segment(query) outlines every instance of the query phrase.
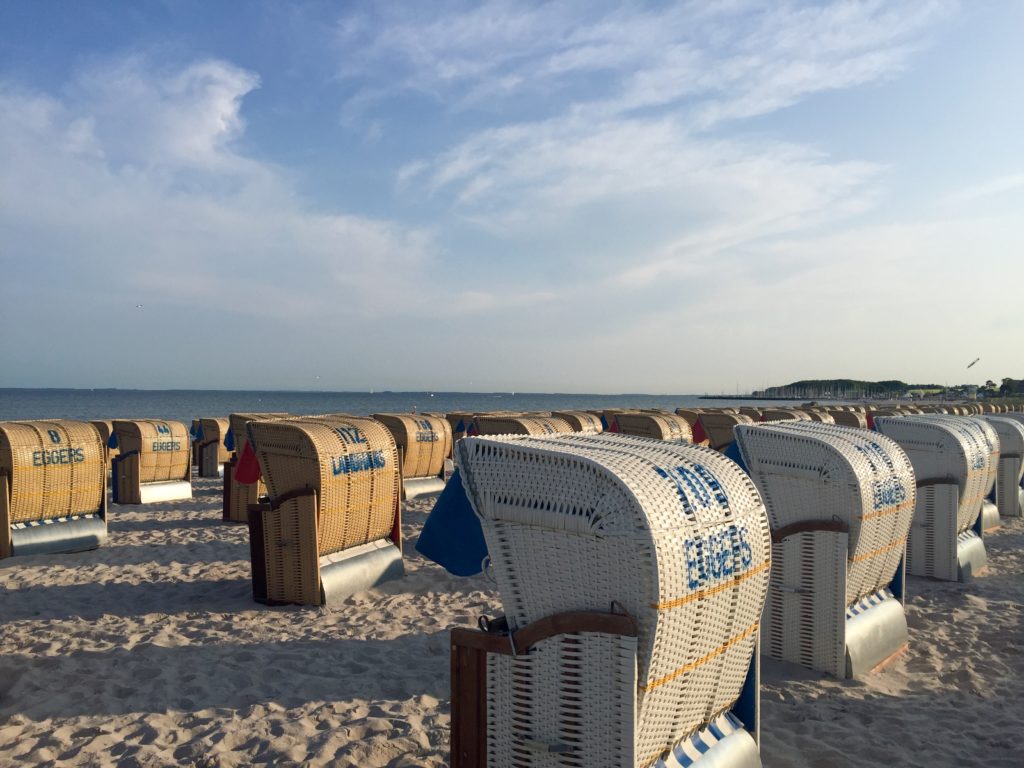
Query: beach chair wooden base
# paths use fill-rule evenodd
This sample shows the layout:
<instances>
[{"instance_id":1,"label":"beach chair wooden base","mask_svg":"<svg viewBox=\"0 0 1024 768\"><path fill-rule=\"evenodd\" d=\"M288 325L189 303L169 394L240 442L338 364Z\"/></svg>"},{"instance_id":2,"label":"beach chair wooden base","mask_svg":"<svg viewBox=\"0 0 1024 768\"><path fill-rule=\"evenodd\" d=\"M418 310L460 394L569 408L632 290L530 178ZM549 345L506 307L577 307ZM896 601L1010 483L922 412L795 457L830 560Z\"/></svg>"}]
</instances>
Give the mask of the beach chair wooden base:
<instances>
[{"instance_id":1,"label":"beach chair wooden base","mask_svg":"<svg viewBox=\"0 0 1024 768\"><path fill-rule=\"evenodd\" d=\"M761 763L755 738L732 712L719 715L707 726L659 755L637 756L632 738L636 706L636 621L622 613L571 612L552 615L510 633L504 618L482 623L482 629L455 628L451 630L451 768L502 768L506 766L595 765L634 768L639 764L663 768L697 765L733 768L759 768ZM537 694L549 686L558 686L560 695L557 699Z\"/></svg>"},{"instance_id":2,"label":"beach chair wooden base","mask_svg":"<svg viewBox=\"0 0 1024 768\"><path fill-rule=\"evenodd\" d=\"M762 628L764 651L769 657L798 664L843 678L855 678L869 672L906 647L909 636L903 603L903 570L899 570L893 584L850 605L846 601L849 537L844 524L837 521L800 523L772 532L772 570Z\"/></svg>"},{"instance_id":3,"label":"beach chair wooden base","mask_svg":"<svg viewBox=\"0 0 1024 768\"><path fill-rule=\"evenodd\" d=\"M314 489L286 495L274 505L268 502L249 506L248 515L254 601L270 605L294 604L307 605L330 605L340 603L355 593L404 576L404 566L399 538L394 538L375 541L335 553L319 556L317 546L317 498Z\"/></svg>"},{"instance_id":4,"label":"beach chair wooden base","mask_svg":"<svg viewBox=\"0 0 1024 768\"><path fill-rule=\"evenodd\" d=\"M0 474L0 558L41 554L61 554L92 550L102 546L107 541L106 507L106 484L104 480L102 507L97 513L22 523L10 523L10 503L9 480L5 474Z\"/></svg>"},{"instance_id":5,"label":"beach chair wooden base","mask_svg":"<svg viewBox=\"0 0 1024 768\"><path fill-rule=\"evenodd\" d=\"M222 477L224 468L221 462L220 449L219 443L215 442L202 444L199 448L198 476L204 478L209 478Z\"/></svg>"},{"instance_id":6,"label":"beach chair wooden base","mask_svg":"<svg viewBox=\"0 0 1024 768\"><path fill-rule=\"evenodd\" d=\"M912 575L950 581L968 582L988 564L984 543L975 530L957 531L957 520L959 489L956 482L921 480L918 484L915 512L907 546L907 571Z\"/></svg>"},{"instance_id":7,"label":"beach chair wooden base","mask_svg":"<svg viewBox=\"0 0 1024 768\"><path fill-rule=\"evenodd\" d=\"M139 455L136 451L116 457L111 463L112 499L113 503L131 505L147 504L192 499L191 479L144 483L140 482L139 465Z\"/></svg>"}]
</instances>

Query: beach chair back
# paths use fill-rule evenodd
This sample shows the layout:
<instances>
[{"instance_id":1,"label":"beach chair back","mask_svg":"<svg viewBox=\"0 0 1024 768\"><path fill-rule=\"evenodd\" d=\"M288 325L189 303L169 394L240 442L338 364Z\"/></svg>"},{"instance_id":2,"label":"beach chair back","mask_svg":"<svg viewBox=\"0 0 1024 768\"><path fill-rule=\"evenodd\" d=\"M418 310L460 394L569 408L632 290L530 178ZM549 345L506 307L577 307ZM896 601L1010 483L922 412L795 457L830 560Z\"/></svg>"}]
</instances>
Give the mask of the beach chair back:
<instances>
[{"instance_id":1,"label":"beach chair back","mask_svg":"<svg viewBox=\"0 0 1024 768\"><path fill-rule=\"evenodd\" d=\"M437 477L443 472L445 459L450 455L452 447L452 432L450 423L444 418L419 414L381 414L373 414L374 419L381 422L389 431L394 439L401 456L401 470L403 478L416 478Z\"/></svg>"},{"instance_id":2,"label":"beach chair back","mask_svg":"<svg viewBox=\"0 0 1024 768\"><path fill-rule=\"evenodd\" d=\"M604 414L609 425L614 423L621 434L687 444L692 443L693 435L690 425L684 417L669 412L609 411Z\"/></svg>"},{"instance_id":3,"label":"beach chair back","mask_svg":"<svg viewBox=\"0 0 1024 768\"><path fill-rule=\"evenodd\" d=\"M56 420L49 421L0 422L0 557L51 552L72 552L98 547L106 539L106 476L105 448L97 428L88 422Z\"/></svg>"},{"instance_id":4,"label":"beach chair back","mask_svg":"<svg viewBox=\"0 0 1024 768\"><path fill-rule=\"evenodd\" d=\"M192 456L191 443L187 428L182 422L159 420L114 420L113 425L114 439L121 453L112 461L113 502L123 504L140 504L192 498L191 477Z\"/></svg>"},{"instance_id":5,"label":"beach chair back","mask_svg":"<svg viewBox=\"0 0 1024 768\"><path fill-rule=\"evenodd\" d=\"M731 460L708 448L606 433L599 435L568 434L549 437L485 437L464 439L455 448L462 484L482 525L506 619L512 632L567 612L607 613L613 605L637 622L636 637L570 634L538 644L528 655L488 656L487 766L555 766L550 756L556 750L572 758L566 765L649 766L730 709L740 695L755 649L770 565L768 523L763 504L748 477Z\"/></svg>"},{"instance_id":6,"label":"beach chair back","mask_svg":"<svg viewBox=\"0 0 1024 768\"><path fill-rule=\"evenodd\" d=\"M552 416L560 419L568 423L573 432L589 434L598 434L604 431L599 416L589 412L580 410L573 410L571 411L561 411L553 412Z\"/></svg>"},{"instance_id":7,"label":"beach chair back","mask_svg":"<svg viewBox=\"0 0 1024 768\"><path fill-rule=\"evenodd\" d=\"M712 448L719 450L726 447L734 441L734 427L739 424L750 424L754 423L751 417L745 415L723 412L707 411L699 414L699 420Z\"/></svg>"},{"instance_id":8,"label":"beach chair back","mask_svg":"<svg viewBox=\"0 0 1024 768\"><path fill-rule=\"evenodd\" d=\"M569 423L562 419L555 417L536 414L516 415L480 414L475 417L473 421L475 432L479 435L501 435L506 434L531 435L538 436L573 432Z\"/></svg>"}]
</instances>

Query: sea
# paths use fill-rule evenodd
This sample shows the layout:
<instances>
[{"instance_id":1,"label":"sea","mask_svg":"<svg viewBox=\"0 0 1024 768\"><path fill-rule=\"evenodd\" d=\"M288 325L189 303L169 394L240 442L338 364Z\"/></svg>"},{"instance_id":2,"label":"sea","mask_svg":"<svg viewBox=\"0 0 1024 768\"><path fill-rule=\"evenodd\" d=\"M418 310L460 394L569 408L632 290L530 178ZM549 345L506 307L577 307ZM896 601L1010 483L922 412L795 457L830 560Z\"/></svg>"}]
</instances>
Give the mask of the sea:
<instances>
[{"instance_id":1,"label":"sea","mask_svg":"<svg viewBox=\"0 0 1024 768\"><path fill-rule=\"evenodd\" d=\"M727 407L731 405L767 405L778 402L731 398L702 399L699 395L525 393L409 392L243 391L207 390L59 389L0 389L0 420L59 419L151 419L174 420L190 423L192 419L224 417L233 412L284 412L299 415L330 413L365 415L376 413L427 413L510 411L544 411L586 409L652 408L672 411L681 407Z\"/></svg>"}]
</instances>

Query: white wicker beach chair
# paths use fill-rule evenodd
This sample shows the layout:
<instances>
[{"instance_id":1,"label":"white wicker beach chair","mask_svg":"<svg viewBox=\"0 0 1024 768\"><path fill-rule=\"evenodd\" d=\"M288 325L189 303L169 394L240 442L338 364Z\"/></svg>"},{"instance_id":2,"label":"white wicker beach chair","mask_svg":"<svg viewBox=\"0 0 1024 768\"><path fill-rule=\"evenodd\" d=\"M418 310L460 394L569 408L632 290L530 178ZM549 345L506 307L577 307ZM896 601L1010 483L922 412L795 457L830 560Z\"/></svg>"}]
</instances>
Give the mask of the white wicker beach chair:
<instances>
[{"instance_id":1,"label":"white wicker beach chair","mask_svg":"<svg viewBox=\"0 0 1024 768\"><path fill-rule=\"evenodd\" d=\"M1000 448L995 496L999 517L1021 517L1024 512L1024 491L1021 487L1021 481L1024 476L1024 419L1008 418L1009 414L991 414L983 417L994 428L999 438Z\"/></svg>"},{"instance_id":2,"label":"white wicker beach chair","mask_svg":"<svg viewBox=\"0 0 1024 768\"><path fill-rule=\"evenodd\" d=\"M763 504L748 477L732 462L711 449L629 436L568 434L546 437L465 438L455 449L462 484L483 529L505 613L503 621L488 623L489 633L458 629L452 631L452 767L541 768L560 766L649 767L760 765L756 744L756 644L769 571L770 534Z\"/></svg>"},{"instance_id":3,"label":"white wicker beach chair","mask_svg":"<svg viewBox=\"0 0 1024 768\"><path fill-rule=\"evenodd\" d=\"M41 421L0 422L0 558L24 555L78 552L100 547L107 539L106 451L97 426L86 422L55 420Z\"/></svg>"},{"instance_id":4,"label":"white wicker beach chair","mask_svg":"<svg viewBox=\"0 0 1024 768\"><path fill-rule=\"evenodd\" d=\"M906 646L908 635L903 605L904 579L900 566L915 505L914 473L908 458L893 441L865 430L813 422L792 421L735 427L742 457L767 506L772 525L773 569L763 624L763 650L771 657L797 663L841 677L857 677L883 662Z\"/></svg>"},{"instance_id":5,"label":"white wicker beach chair","mask_svg":"<svg viewBox=\"0 0 1024 768\"><path fill-rule=\"evenodd\" d=\"M918 492L916 506L907 549L907 571L912 574L953 581L968 581L986 565L987 559L984 544L974 528L979 518L989 476L990 449L980 428L969 419L933 414L874 418L874 425L879 432L893 439L903 448L914 467Z\"/></svg>"},{"instance_id":6,"label":"white wicker beach chair","mask_svg":"<svg viewBox=\"0 0 1024 768\"><path fill-rule=\"evenodd\" d=\"M112 502L119 504L147 504L188 499L192 498L191 471L192 450L188 432L184 424L177 421L149 420L115 420L112 424L115 444L121 451L111 462Z\"/></svg>"}]
</instances>

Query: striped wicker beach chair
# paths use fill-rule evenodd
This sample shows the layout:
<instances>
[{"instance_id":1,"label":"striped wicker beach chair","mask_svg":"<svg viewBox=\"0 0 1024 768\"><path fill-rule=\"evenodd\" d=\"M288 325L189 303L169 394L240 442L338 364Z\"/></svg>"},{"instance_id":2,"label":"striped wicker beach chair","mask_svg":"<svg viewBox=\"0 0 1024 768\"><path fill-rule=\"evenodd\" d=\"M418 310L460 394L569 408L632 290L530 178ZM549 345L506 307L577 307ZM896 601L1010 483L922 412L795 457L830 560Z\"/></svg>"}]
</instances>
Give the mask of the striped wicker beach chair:
<instances>
[{"instance_id":1,"label":"striped wicker beach chair","mask_svg":"<svg viewBox=\"0 0 1024 768\"><path fill-rule=\"evenodd\" d=\"M914 467L917 487L917 501L907 549L907 571L912 574L953 581L968 581L985 567L987 560L985 547L975 527L980 515L989 473L990 449L984 439L982 431L965 419L940 415L915 415L898 417L875 417L875 429L894 440L903 448Z\"/></svg>"},{"instance_id":2,"label":"striped wicker beach chair","mask_svg":"<svg viewBox=\"0 0 1024 768\"><path fill-rule=\"evenodd\" d=\"M443 491L446 483L445 472L446 462L452 451L452 434L451 425L445 418L420 414L373 414L373 418L381 422L391 433L397 445L402 481L402 499L410 499Z\"/></svg>"},{"instance_id":3,"label":"striped wicker beach chair","mask_svg":"<svg viewBox=\"0 0 1024 768\"><path fill-rule=\"evenodd\" d=\"M1009 418L1009 414L992 414L983 417L997 433L1000 445L995 496L999 517L1021 517L1024 512L1024 491L1021 487L1021 482L1024 477L1024 419Z\"/></svg>"},{"instance_id":4,"label":"striped wicker beach chair","mask_svg":"<svg viewBox=\"0 0 1024 768\"><path fill-rule=\"evenodd\" d=\"M114 420L112 439L121 452L112 462L112 502L119 504L144 504L192 498L191 473L191 445L187 429L183 423L175 421L147 420Z\"/></svg>"},{"instance_id":5,"label":"striped wicker beach chair","mask_svg":"<svg viewBox=\"0 0 1024 768\"><path fill-rule=\"evenodd\" d=\"M901 565L915 505L914 468L894 441L869 431L813 422L792 421L779 423L736 427L737 442L752 477L767 505L772 528L772 574L763 624L763 651L770 656L843 677L860 677L906 646L908 635L903 603L904 579Z\"/></svg>"},{"instance_id":6,"label":"striped wicker beach chair","mask_svg":"<svg viewBox=\"0 0 1024 768\"><path fill-rule=\"evenodd\" d=\"M277 412L269 413L235 413L228 415L229 427L224 439L225 448L232 453L223 468L224 487L223 496L222 518L225 522L248 523L248 508L266 498L267 490L262 478L250 483L240 483L236 472L238 463L248 444L246 426L249 421L293 418L293 414Z\"/></svg>"},{"instance_id":7,"label":"striped wicker beach chair","mask_svg":"<svg viewBox=\"0 0 1024 768\"><path fill-rule=\"evenodd\" d=\"M688 444L693 443L693 434L689 424L685 418L672 413L661 411L606 411L604 417L609 426L609 430L623 434L672 442Z\"/></svg>"},{"instance_id":8,"label":"striped wicker beach chair","mask_svg":"<svg viewBox=\"0 0 1024 768\"><path fill-rule=\"evenodd\" d=\"M452 768L582 766L627 768L681 766L757 766L758 629L768 579L770 538L764 507L751 481L735 464L712 449L614 434L466 438L455 447L461 482L482 525L505 614L500 620L481 621L481 630L452 630Z\"/></svg>"},{"instance_id":9,"label":"striped wicker beach chair","mask_svg":"<svg viewBox=\"0 0 1024 768\"><path fill-rule=\"evenodd\" d=\"M97 428L88 422L58 420L48 421L0 422L0 558L23 555L76 552L97 548L106 541L106 487L107 473L104 444Z\"/></svg>"},{"instance_id":10,"label":"striped wicker beach chair","mask_svg":"<svg viewBox=\"0 0 1024 768\"><path fill-rule=\"evenodd\" d=\"M572 431L579 433L594 434L598 434L604 431L599 416L589 412L580 410L575 410L571 411L558 411L551 414L553 418L558 418L568 423Z\"/></svg>"},{"instance_id":11,"label":"striped wicker beach chair","mask_svg":"<svg viewBox=\"0 0 1024 768\"><path fill-rule=\"evenodd\" d=\"M230 421L226 418L200 418L194 442L196 449L198 476L205 478L222 477L225 463L230 461L231 453L224 444L224 439L230 426Z\"/></svg>"},{"instance_id":12,"label":"striped wicker beach chair","mask_svg":"<svg viewBox=\"0 0 1024 768\"><path fill-rule=\"evenodd\" d=\"M254 599L267 604L295 603L305 605L333 604L353 594L404 574L401 546L400 503L400 479L397 447L391 434L383 424L370 418L326 416L273 420L250 420L246 426L248 439L255 452L270 500L249 508L250 542Z\"/></svg>"}]
</instances>

